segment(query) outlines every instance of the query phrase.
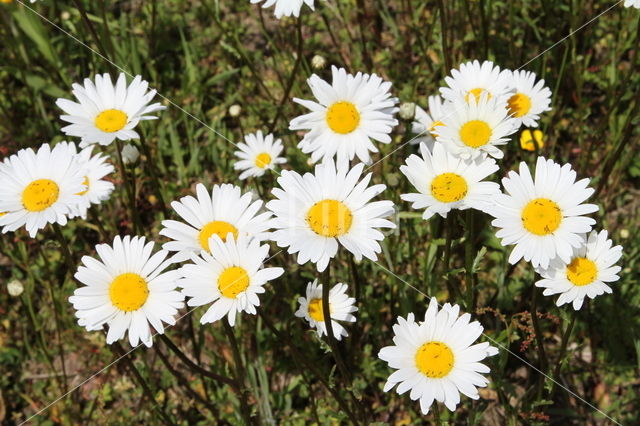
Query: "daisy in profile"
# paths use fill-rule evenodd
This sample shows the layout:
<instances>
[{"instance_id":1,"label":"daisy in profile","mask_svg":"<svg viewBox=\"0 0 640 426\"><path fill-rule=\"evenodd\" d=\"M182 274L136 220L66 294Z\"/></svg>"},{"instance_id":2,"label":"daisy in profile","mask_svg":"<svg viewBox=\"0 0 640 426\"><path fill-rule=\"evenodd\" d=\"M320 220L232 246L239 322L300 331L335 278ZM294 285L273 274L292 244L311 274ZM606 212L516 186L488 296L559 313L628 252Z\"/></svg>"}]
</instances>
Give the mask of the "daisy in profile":
<instances>
[{"instance_id":1,"label":"daisy in profile","mask_svg":"<svg viewBox=\"0 0 640 426\"><path fill-rule=\"evenodd\" d=\"M71 154L75 156L83 171L84 175L84 179L83 183L87 188L76 195L80 195L80 200L77 206L77 211L69 216L72 217L79 216L85 219L89 208L91 204L100 204L109 198L114 188L114 183L102 179L106 176L114 172L114 167L107 162L107 158L101 154L97 154L92 156L93 146L86 147L78 153L75 143L62 142L59 144L66 144Z\"/></svg>"},{"instance_id":2,"label":"daisy in profile","mask_svg":"<svg viewBox=\"0 0 640 426\"><path fill-rule=\"evenodd\" d=\"M625 7L630 8L628 7L633 7L637 9L640 9L640 0L625 0L624 5Z\"/></svg>"},{"instance_id":3,"label":"daisy in profile","mask_svg":"<svg viewBox=\"0 0 640 426\"><path fill-rule=\"evenodd\" d=\"M125 74L121 73L114 87L109 74L96 75L95 83L88 78L84 80L84 86L73 83L73 93L78 102L74 102L66 99L57 99L56 104L67 114L59 117L70 124L61 129L65 134L81 138L81 147L96 143L103 145L110 145L116 138L123 140L138 139L139 135L134 129L141 120L150 120L158 118L150 114L166 108L158 103L149 104L156 94L155 90L148 91L148 83L138 76L127 86Z\"/></svg>"},{"instance_id":4,"label":"daisy in profile","mask_svg":"<svg viewBox=\"0 0 640 426\"><path fill-rule=\"evenodd\" d=\"M163 322L174 326L176 313L183 307L183 295L175 289L180 275L179 270L165 271L174 261L167 259L168 252L161 250L152 255L154 243L145 241L145 237L116 236L111 246L107 244L98 244L96 248L99 260L85 255L74 277L85 286L77 288L69 299L76 310L79 325L85 327L88 331L101 330L106 323L108 327L106 342L110 344L123 338L127 330L130 344L135 347L141 342L148 347L152 347L152 334L150 325L160 334L164 333Z\"/></svg>"},{"instance_id":5,"label":"daisy in profile","mask_svg":"<svg viewBox=\"0 0 640 426\"><path fill-rule=\"evenodd\" d=\"M474 96L468 102L459 100L452 103L447 113L442 120L442 125L436 127L438 142L442 142L449 151L456 155L466 159L474 159L482 155L488 155L498 159L503 158L504 154L499 147L508 143L508 136L517 131L513 118L509 117L506 109L498 104L497 98L490 98L484 93L477 102Z\"/></svg>"},{"instance_id":6,"label":"daisy in profile","mask_svg":"<svg viewBox=\"0 0 640 426\"><path fill-rule=\"evenodd\" d=\"M364 166L361 162L350 170L346 162L336 167L332 159L315 167L315 174L307 173L303 176L293 171L283 171L278 181L281 188L274 188L271 193L277 198L267 203L267 208L276 215L272 226L277 229L272 234L271 239L277 242L279 247L288 247L288 254L298 253L297 262L302 265L310 261L316 264L318 271L322 272L337 252L340 243L359 260L365 257L375 261L381 249L379 242L385 237L377 228L395 228L395 224L384 218L393 213L393 203L389 201L369 201L385 190L385 185L379 184L368 187L371 177L371 173L360 180Z\"/></svg>"},{"instance_id":7,"label":"daisy in profile","mask_svg":"<svg viewBox=\"0 0 640 426\"><path fill-rule=\"evenodd\" d=\"M471 344L483 333L483 328L478 321L470 322L471 317L468 313L460 316L460 306L445 304L439 312L436 299L432 297L423 323L416 322L412 313L405 319L400 317L393 327L394 337L394 345L385 347L380 350L378 357L388 363L389 367L397 370L388 379L383 390L387 392L397 385L397 394L402 394L410 390L410 399L419 400L422 413L426 415L434 401L442 402L450 411L454 411L460 400L460 393L474 399L479 399L477 387L485 387L489 381L479 373L490 373L490 368L479 362L488 357L497 354L498 350L487 343Z\"/></svg>"},{"instance_id":8,"label":"daisy in profile","mask_svg":"<svg viewBox=\"0 0 640 426\"><path fill-rule=\"evenodd\" d=\"M510 74L509 86L514 92L509 98L507 102L507 106L510 116L514 118L514 125L519 128L523 124L528 127L538 127L538 122L541 113L551 110L551 92L549 88L545 86L545 80L536 81L536 77L535 73L526 71L515 71Z\"/></svg>"},{"instance_id":9,"label":"daisy in profile","mask_svg":"<svg viewBox=\"0 0 640 426\"><path fill-rule=\"evenodd\" d=\"M558 256L563 261L569 265L575 248L579 248L583 243L583 234L591 231L595 221L591 218L582 216L599 210L595 204L583 204L595 191L587 187L590 180L586 178L576 182L576 173L569 164L562 165L538 156L534 179L525 163L521 161L519 173L512 171L501 181L507 193L494 196L494 205L486 211L495 217L491 224L500 229L496 235L501 238L503 246L514 245L508 261L513 265L523 258L535 267L548 268L551 260Z\"/></svg>"},{"instance_id":10,"label":"daisy in profile","mask_svg":"<svg viewBox=\"0 0 640 426\"><path fill-rule=\"evenodd\" d=\"M265 292L264 286L267 282L281 276L285 271L281 268L262 268L264 262L268 255L269 245L260 245L260 241L245 236L241 236L235 239L229 235L224 242L217 234L210 237L209 244L212 248L211 253L203 250L199 255L192 254L191 260L195 263L184 265L181 270L182 276L179 283L183 293L188 299L187 306L201 306L213 303L199 321L203 324L218 321L226 315L231 326L235 324L236 314L242 311L255 316L256 308L260 303L258 295Z\"/></svg>"},{"instance_id":11,"label":"daisy in profile","mask_svg":"<svg viewBox=\"0 0 640 426\"><path fill-rule=\"evenodd\" d=\"M477 103L484 93L488 98L496 100L498 105L502 105L510 96L512 90L509 86L511 70L502 70L491 61L485 61L481 64L477 59L473 61L461 64L459 69L453 69L450 76L445 77L445 82L448 87L440 87L440 93L444 99L452 102L463 101L469 102L474 97Z\"/></svg>"},{"instance_id":12,"label":"daisy in profile","mask_svg":"<svg viewBox=\"0 0 640 426\"><path fill-rule=\"evenodd\" d=\"M262 131L258 131L254 134L247 134L245 137L245 143L240 143L236 146L240 149L234 153L240 160L234 164L234 170L243 170L239 177L242 181L248 177L259 177L264 175L266 171L274 169L275 165L285 163L286 159L278 156L283 152L283 146L280 139L274 140L274 136L270 134L263 136Z\"/></svg>"},{"instance_id":13,"label":"daisy in profile","mask_svg":"<svg viewBox=\"0 0 640 426\"><path fill-rule=\"evenodd\" d=\"M431 152L424 143L420 147L422 158L412 154L406 161L406 165L400 167L401 171L419 192L401 195L401 199L413 203L411 208L418 209L426 208L422 218L426 220L437 214L447 218L447 213L453 209L463 210L473 208L484 211L495 195L501 193L498 183L482 181L499 169L496 163L492 158L479 158L475 160L464 160L450 153L440 144L436 144Z\"/></svg>"},{"instance_id":14,"label":"daisy in profile","mask_svg":"<svg viewBox=\"0 0 640 426\"><path fill-rule=\"evenodd\" d=\"M348 287L346 284L338 283L329 291L329 308L333 333L337 340L341 340L343 336L348 336L347 330L337 321L355 322L356 318L352 314L359 309L355 306L355 299L346 294ZM307 284L306 297L302 297L298 298L299 308L295 313L295 316L303 318L309 323L311 327L317 329L318 338L327 333L322 302L322 292L323 284L319 284L317 279Z\"/></svg>"},{"instance_id":15,"label":"daisy in profile","mask_svg":"<svg viewBox=\"0 0 640 426\"><path fill-rule=\"evenodd\" d=\"M162 222L163 228L159 233L173 240L162 245L165 250L183 252L183 257L188 258L191 252L198 253L202 250L210 251L209 242L211 235L217 235L225 242L229 234L237 238L242 235L252 237L262 241L268 238L271 225L271 214L267 212L258 214L263 204L261 200L252 201L253 194L249 192L242 194L239 187L231 184L215 185L210 193L203 184L197 184L196 189L196 199L192 196L187 196L171 203L172 207L186 223L173 220L166 220Z\"/></svg>"},{"instance_id":16,"label":"daisy in profile","mask_svg":"<svg viewBox=\"0 0 640 426\"><path fill-rule=\"evenodd\" d=\"M275 14L276 18L280 19L284 16L292 16L299 17L301 9L304 3L308 5L314 11L314 0L264 0L263 8L267 8L273 6L275 3ZM251 3L254 4L262 2L263 0L251 0Z\"/></svg>"},{"instance_id":17,"label":"daisy in profile","mask_svg":"<svg viewBox=\"0 0 640 426\"><path fill-rule=\"evenodd\" d=\"M582 306L585 297L594 298L605 293L611 293L612 289L606 284L618 281L621 267L615 265L622 256L622 247L618 245L614 247L612 241L608 237L608 231L604 230L599 233L595 231L591 232L583 244L573 250L573 254L569 263L562 262L559 258L551 261L549 268L545 269L538 269L538 273L544 278L534 285L545 289L543 294L547 296L557 294L561 294L556 303L559 307L566 303L572 303L574 310L579 310Z\"/></svg>"},{"instance_id":18,"label":"daisy in profile","mask_svg":"<svg viewBox=\"0 0 640 426\"><path fill-rule=\"evenodd\" d=\"M68 217L77 214L77 207L81 200L80 193L87 190L84 180L84 172L74 155L65 144L59 144L52 148L48 144L44 144L35 152L30 148L19 151L0 164L0 212L6 212L0 218L0 226L3 232L14 231L24 226L32 238L49 223L56 223L66 225Z\"/></svg>"},{"instance_id":19,"label":"daisy in profile","mask_svg":"<svg viewBox=\"0 0 640 426\"><path fill-rule=\"evenodd\" d=\"M412 132L417 135L411 142L411 144L417 144L426 143L429 149L432 149L434 142L438 136L438 133L435 128L444 124L441 120L445 117L446 113L444 102L440 96L437 95L428 97L429 112L427 112L419 106L416 106L415 120L412 124Z\"/></svg>"},{"instance_id":20,"label":"daisy in profile","mask_svg":"<svg viewBox=\"0 0 640 426\"><path fill-rule=\"evenodd\" d=\"M391 83L383 81L379 76L359 73L355 75L347 74L345 69L332 66L332 84L330 85L315 74L308 79L308 83L318 102L294 98L295 101L312 111L290 121L290 130L310 130L304 137L298 146L304 153L311 153L311 159L314 163L321 159L328 159L336 156L338 162L349 161L357 157L365 163L370 161L370 152L379 152L371 140L387 144L391 142L390 132L398 123L394 116L398 109L396 105L398 100L390 95Z\"/></svg>"}]
</instances>

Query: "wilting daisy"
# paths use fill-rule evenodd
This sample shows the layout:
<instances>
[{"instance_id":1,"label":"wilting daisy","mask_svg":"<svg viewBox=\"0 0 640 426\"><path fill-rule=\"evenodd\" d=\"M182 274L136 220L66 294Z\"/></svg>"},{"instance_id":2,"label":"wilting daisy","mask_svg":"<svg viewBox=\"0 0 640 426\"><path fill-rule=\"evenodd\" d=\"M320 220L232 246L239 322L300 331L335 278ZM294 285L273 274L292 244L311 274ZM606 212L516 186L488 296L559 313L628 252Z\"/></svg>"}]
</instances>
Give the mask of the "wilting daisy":
<instances>
[{"instance_id":1,"label":"wilting daisy","mask_svg":"<svg viewBox=\"0 0 640 426\"><path fill-rule=\"evenodd\" d=\"M359 73L355 75L347 74L344 68L339 69L334 66L332 70L332 84L330 85L315 74L308 79L308 83L318 102L294 98L294 101L308 108L311 112L293 119L290 123L290 130L310 130L304 137L298 146L304 153L311 153L312 162L337 156L337 162L351 160L356 156L363 162L370 161L370 152L378 152L371 139L386 144L391 142L390 132L397 123L394 115L397 110L397 98L393 98L389 92L392 83L383 81L379 76Z\"/></svg>"},{"instance_id":2,"label":"wilting daisy","mask_svg":"<svg viewBox=\"0 0 640 426\"><path fill-rule=\"evenodd\" d=\"M474 97L477 103L484 93L488 98L497 100L498 105L502 105L509 97L512 90L509 86L509 80L511 72L508 70L501 70L490 61L485 61L481 64L476 60L461 64L459 69L453 69L450 76L445 77L445 81L448 87L441 87L440 92L444 99L452 102L456 102L461 100L469 102Z\"/></svg>"},{"instance_id":3,"label":"wilting daisy","mask_svg":"<svg viewBox=\"0 0 640 426\"><path fill-rule=\"evenodd\" d=\"M240 160L234 164L234 170L243 170L239 177L242 181L248 177L260 177L268 170L273 169L276 164L281 164L286 162L285 158L279 156L283 150L283 146L280 139L274 140L274 136L270 134L263 136L262 131L258 131L254 134L247 134L245 137L245 143L240 143L236 146L240 149L234 153Z\"/></svg>"},{"instance_id":4,"label":"wilting daisy","mask_svg":"<svg viewBox=\"0 0 640 426\"><path fill-rule=\"evenodd\" d=\"M626 8L633 7L639 9L640 9L640 0L625 0L624 5Z\"/></svg>"},{"instance_id":5,"label":"wilting daisy","mask_svg":"<svg viewBox=\"0 0 640 426\"><path fill-rule=\"evenodd\" d=\"M83 266L78 267L75 278L86 286L77 288L69 299L76 310L76 316L80 325L91 331L102 329L104 324L108 325L107 343L112 343L123 338L127 331L131 346L136 347L140 341L148 347L152 347L152 335L149 325L153 326L157 333L164 333L163 322L171 325L175 324L175 317L179 309L183 307L183 295L175 289L180 275L179 270L165 271L174 261L167 259L168 251L161 250L152 255L154 243L145 241L145 237L116 236L112 246L100 243L96 248L99 260L85 255L82 259Z\"/></svg>"},{"instance_id":6,"label":"wilting daisy","mask_svg":"<svg viewBox=\"0 0 640 426\"><path fill-rule=\"evenodd\" d=\"M314 0L264 0L263 8L267 8L273 6L275 3L275 16L279 19L283 16L292 16L299 17L301 8L302 8L303 4L307 4L314 11ZM261 3L263 0L250 0L252 4Z\"/></svg>"},{"instance_id":7,"label":"wilting daisy","mask_svg":"<svg viewBox=\"0 0 640 426\"><path fill-rule=\"evenodd\" d=\"M531 151L533 152L540 149L544 146L544 142L543 135L542 131L536 129L532 132L530 129L526 129L521 133L520 140L520 145L523 150Z\"/></svg>"},{"instance_id":8,"label":"wilting daisy","mask_svg":"<svg viewBox=\"0 0 640 426\"><path fill-rule=\"evenodd\" d=\"M442 402L450 411L454 411L460 400L460 393L477 400L479 395L476 387L485 387L489 381L479 373L490 373L490 368L479 362L498 353L497 349L486 343L471 344L483 333L483 328L478 321L470 322L471 318L469 313L459 316L460 307L456 305L452 306L447 302L439 312L436 299L432 297L423 323L415 322L413 313L406 319L399 317L398 323L393 326L394 336L394 345L382 348L377 356L392 368L397 370L388 379L383 390L388 393L396 384L398 394L402 394L410 390L410 399L419 400L422 413L426 415L434 401Z\"/></svg>"},{"instance_id":9,"label":"wilting daisy","mask_svg":"<svg viewBox=\"0 0 640 426\"><path fill-rule=\"evenodd\" d=\"M412 154L406 161L406 165L400 167L401 172L406 176L419 193L402 194L401 198L406 201L411 202L414 209L426 209L423 215L423 219L428 219L435 214L440 214L443 218L453 209L464 210L470 208L484 210L492 201L494 196L500 193L500 188L498 184L493 182L482 182L485 178L498 170L496 162L491 158L471 160L464 160L450 153L440 144L434 145L432 154L424 143L420 147L422 158Z\"/></svg>"},{"instance_id":10,"label":"wilting daisy","mask_svg":"<svg viewBox=\"0 0 640 426\"><path fill-rule=\"evenodd\" d=\"M442 126L443 124L441 120L445 117L446 112L444 103L441 97L436 95L428 97L429 112L427 112L419 106L416 107L415 120L412 124L412 132L419 136L414 138L410 143L415 144L426 143L430 150L433 146L433 143L439 134L435 130L437 126Z\"/></svg>"},{"instance_id":11,"label":"wilting daisy","mask_svg":"<svg viewBox=\"0 0 640 426\"><path fill-rule=\"evenodd\" d=\"M583 244L573 250L573 254L570 262L566 263L559 259L553 259L548 269L538 269L538 273L544 278L534 285L544 288L544 295L561 294L556 303L559 306L571 302L575 311L580 309L586 296L592 299L604 293L611 293L612 289L605 283L619 281L620 266L614 266L622 256L622 247L618 245L614 247L612 242L608 237L608 232L604 230L599 233L593 230Z\"/></svg>"},{"instance_id":12,"label":"wilting daisy","mask_svg":"<svg viewBox=\"0 0 640 426\"><path fill-rule=\"evenodd\" d=\"M184 256L188 257L191 252L198 253L202 250L209 250L209 240L212 235L218 235L224 242L230 233L237 238L242 235L249 236L262 241L269 237L268 231L271 227L271 213L267 212L258 214L263 204L261 200L252 201L253 194L249 192L242 194L240 188L232 184L214 185L210 194L203 184L197 184L196 189L197 198L187 196L171 203L173 208L186 223L173 220L164 220L162 224L164 228L159 233L175 241L164 243L163 248L170 251L185 251Z\"/></svg>"},{"instance_id":13,"label":"wilting daisy","mask_svg":"<svg viewBox=\"0 0 640 426\"><path fill-rule=\"evenodd\" d=\"M66 135L81 137L81 148L93 143L104 145L112 143L116 138L123 140L138 139L139 135L134 129L141 120L150 120L158 118L149 114L164 109L159 103L149 104L156 94L155 90L148 91L148 83L137 75L128 87L125 74L121 73L114 87L108 74L96 75L95 83L88 78L84 80L84 86L73 83L73 94L79 102L75 102L65 99L57 99L56 104L68 115L63 115L59 118L71 124L61 129Z\"/></svg>"},{"instance_id":14,"label":"wilting daisy","mask_svg":"<svg viewBox=\"0 0 640 426\"><path fill-rule=\"evenodd\" d=\"M487 211L496 218L492 222L493 226L501 228L496 235L501 238L503 246L515 245L508 262L514 264L523 258L535 267L547 268L551 260L558 256L566 263L570 263L574 250L583 244L583 234L591 231L594 219L582 216L597 211L598 207L593 204L582 204L595 190L587 187L590 180L586 178L576 182L576 173L568 163L562 166L552 161L538 156L534 180L525 162L520 163L520 174L512 171L501 181L507 194L499 194L494 199L494 206Z\"/></svg>"},{"instance_id":15,"label":"wilting daisy","mask_svg":"<svg viewBox=\"0 0 640 426\"><path fill-rule=\"evenodd\" d=\"M107 162L107 157L100 154L92 155L93 146L90 146L77 153L77 149L74 143L61 142L61 144L66 144L71 154L75 156L83 171L84 175L84 179L83 183L87 189L77 194L80 195L80 200L77 206L77 211L69 216L71 217L80 216L86 219L87 212L91 204L99 204L109 198L114 188L113 183L102 179L114 171L114 167Z\"/></svg>"},{"instance_id":16,"label":"wilting daisy","mask_svg":"<svg viewBox=\"0 0 640 426\"><path fill-rule=\"evenodd\" d=\"M484 93L477 102L474 96L467 102L458 100L452 103L442 121L443 125L436 127L438 142L442 142L447 149L454 154L466 159L474 159L481 155L486 154L499 159L503 158L504 154L498 147L507 144L509 135L513 134L517 129L512 118L508 116L507 110L498 104L497 98L490 98Z\"/></svg>"},{"instance_id":17,"label":"wilting daisy","mask_svg":"<svg viewBox=\"0 0 640 426\"><path fill-rule=\"evenodd\" d=\"M348 287L346 284L338 283L329 291L329 309L333 333L337 340L341 340L342 336L349 336L346 330L338 321L356 322L356 317L351 314L359 310L355 305L355 299L346 294ZM303 318L309 323L312 328L316 328L319 337L327 333L322 301L322 294L323 284L319 284L317 279L307 284L306 297L301 297L298 299L299 307L295 314L298 317Z\"/></svg>"},{"instance_id":18,"label":"wilting daisy","mask_svg":"<svg viewBox=\"0 0 640 426\"><path fill-rule=\"evenodd\" d=\"M75 157L66 144L58 144L53 149L47 144L43 144L36 153L30 148L19 151L0 164L0 212L6 212L0 218L0 223L3 232L14 231L24 225L32 238L49 223L67 224L67 217L74 214L81 199L79 194L88 189L84 183L84 173Z\"/></svg>"},{"instance_id":19,"label":"wilting daisy","mask_svg":"<svg viewBox=\"0 0 640 426\"><path fill-rule=\"evenodd\" d=\"M182 267L182 278L179 283L185 296L191 299L187 301L188 306L199 306L212 304L200 320L202 324L214 322L227 315L230 326L235 324L236 314L243 311L250 314L256 314L255 307L260 305L258 294L264 293L264 285L269 281L281 276L285 271L281 268L262 268L262 264L268 256L269 246L265 244L261 246L259 241L245 236L240 236L236 239L227 237L226 243L217 235L213 235L209 240L209 244L212 248L211 253L203 251L198 255L192 254L193 264L187 264Z\"/></svg>"},{"instance_id":20,"label":"wilting daisy","mask_svg":"<svg viewBox=\"0 0 640 426\"><path fill-rule=\"evenodd\" d=\"M364 166L361 162L350 170L345 162L337 167L331 159L315 167L315 174L307 173L303 176L293 171L283 171L278 180L280 187L271 190L276 199L268 202L267 207L276 215L272 226L278 230L273 232L271 238L281 247L287 247L290 254L298 253L297 262L302 265L309 261L316 263L318 271L323 271L327 266L331 258L335 257L340 243L359 260L365 257L375 261L381 248L378 242L385 237L377 228L395 228L395 224L383 218L393 213L393 203L389 201L369 201L384 190L386 185L379 184L368 187L371 177L370 173L359 182Z\"/></svg>"},{"instance_id":21,"label":"wilting daisy","mask_svg":"<svg viewBox=\"0 0 640 426\"><path fill-rule=\"evenodd\" d=\"M509 83L509 87L515 92L509 98L507 102L507 107L509 111L509 115L515 119L514 123L518 128L523 124L529 127L538 127L538 121L541 113L551 110L550 106L551 100L551 92L549 88L545 86L545 80L536 81L536 77L535 73L526 71L515 71L510 74Z\"/></svg>"}]
</instances>

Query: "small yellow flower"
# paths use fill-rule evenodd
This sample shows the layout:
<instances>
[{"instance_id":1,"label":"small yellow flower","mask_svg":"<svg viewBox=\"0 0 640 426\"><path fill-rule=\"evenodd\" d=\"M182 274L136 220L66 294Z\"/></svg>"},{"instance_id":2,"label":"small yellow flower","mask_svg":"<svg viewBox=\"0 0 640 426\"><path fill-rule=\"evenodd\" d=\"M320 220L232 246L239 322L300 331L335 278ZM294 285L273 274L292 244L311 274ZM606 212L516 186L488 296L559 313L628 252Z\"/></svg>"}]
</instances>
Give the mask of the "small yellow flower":
<instances>
[{"instance_id":1,"label":"small yellow flower","mask_svg":"<svg viewBox=\"0 0 640 426\"><path fill-rule=\"evenodd\" d=\"M542 131L538 130L534 130L533 133L528 129L527 129L522 132L520 139L520 145L523 150L532 151L536 151L536 144L538 149L542 148L544 146L543 135ZM533 141L535 137L535 142Z\"/></svg>"}]
</instances>

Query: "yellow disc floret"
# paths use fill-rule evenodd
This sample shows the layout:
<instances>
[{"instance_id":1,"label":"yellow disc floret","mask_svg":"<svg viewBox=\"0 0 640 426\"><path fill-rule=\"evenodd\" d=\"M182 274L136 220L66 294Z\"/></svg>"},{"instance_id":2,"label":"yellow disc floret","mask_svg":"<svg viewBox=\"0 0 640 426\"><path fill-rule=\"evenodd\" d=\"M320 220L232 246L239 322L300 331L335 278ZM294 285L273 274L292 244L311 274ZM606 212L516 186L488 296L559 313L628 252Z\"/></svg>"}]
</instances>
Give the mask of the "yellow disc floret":
<instances>
[{"instance_id":1,"label":"yellow disc floret","mask_svg":"<svg viewBox=\"0 0 640 426\"><path fill-rule=\"evenodd\" d=\"M441 378L447 376L453 368L454 364L454 355L449 346L442 342L436 341L432 341L424 344L417 350L415 357L416 368L430 378Z\"/></svg>"},{"instance_id":2,"label":"yellow disc floret","mask_svg":"<svg viewBox=\"0 0 640 426\"><path fill-rule=\"evenodd\" d=\"M567 267L567 279L573 284L577 286L584 286L593 283L596 279L598 272L596 264L591 260L584 257L575 257Z\"/></svg>"},{"instance_id":3,"label":"yellow disc floret","mask_svg":"<svg viewBox=\"0 0 640 426\"><path fill-rule=\"evenodd\" d=\"M480 88L475 88L468 91L465 97L466 102L469 103L470 96L473 95L475 98L476 103L479 102L483 93L486 93L487 99L491 99L492 96L490 92L489 93L486 89Z\"/></svg>"},{"instance_id":4,"label":"yellow disc floret","mask_svg":"<svg viewBox=\"0 0 640 426\"><path fill-rule=\"evenodd\" d=\"M524 228L531 233L541 236L552 234L559 227L562 220L562 212L559 206L553 201L543 198L538 198L529 202L522 211L521 217Z\"/></svg>"},{"instance_id":5,"label":"yellow disc floret","mask_svg":"<svg viewBox=\"0 0 640 426\"><path fill-rule=\"evenodd\" d=\"M517 118L523 117L525 115L530 111L532 104L530 97L522 93L517 93L510 97L508 101L508 105L509 113L513 116Z\"/></svg>"},{"instance_id":6,"label":"yellow disc floret","mask_svg":"<svg viewBox=\"0 0 640 426\"><path fill-rule=\"evenodd\" d=\"M85 176L83 183L84 186L85 184L86 189L76 194L77 195L85 195L89 190L90 182L88 176Z\"/></svg>"},{"instance_id":7,"label":"yellow disc floret","mask_svg":"<svg viewBox=\"0 0 640 426\"><path fill-rule=\"evenodd\" d=\"M255 161L255 165L259 168L264 168L268 166L271 162L271 155L265 152L262 153L256 156Z\"/></svg>"},{"instance_id":8,"label":"yellow disc floret","mask_svg":"<svg viewBox=\"0 0 640 426\"><path fill-rule=\"evenodd\" d=\"M101 112L95 119L95 124L98 129L102 131L107 133L111 133L116 132L123 129L126 125L128 121L128 115L122 111L115 109L110 109Z\"/></svg>"},{"instance_id":9,"label":"yellow disc floret","mask_svg":"<svg viewBox=\"0 0 640 426\"><path fill-rule=\"evenodd\" d=\"M307 213L306 218L307 222L313 231L317 234L326 237L335 237L343 235L349 231L353 222L353 215L350 209L343 203L336 200L326 199L314 204Z\"/></svg>"},{"instance_id":10,"label":"yellow disc floret","mask_svg":"<svg viewBox=\"0 0 640 426\"><path fill-rule=\"evenodd\" d=\"M238 266L233 266L225 269L220 275L218 279L218 288L223 297L234 299L241 293L245 291L249 287L250 281L247 271L243 268Z\"/></svg>"},{"instance_id":11,"label":"yellow disc floret","mask_svg":"<svg viewBox=\"0 0 640 426\"><path fill-rule=\"evenodd\" d=\"M129 312L140 309L145 303L149 294L148 286L146 280L136 273L124 273L115 278L110 285L109 290L109 296L111 301L114 306L122 311Z\"/></svg>"},{"instance_id":12,"label":"yellow disc floret","mask_svg":"<svg viewBox=\"0 0 640 426\"><path fill-rule=\"evenodd\" d=\"M329 127L335 132L341 134L348 134L354 131L358 126L360 122L360 113L353 103L345 101L341 101L333 104L327 109L326 116L326 121Z\"/></svg>"},{"instance_id":13,"label":"yellow disc floret","mask_svg":"<svg viewBox=\"0 0 640 426\"><path fill-rule=\"evenodd\" d=\"M480 147L488 143L491 137L492 133L491 127L486 122L479 120L471 120L463 125L460 130L460 138L465 145L474 148Z\"/></svg>"},{"instance_id":14,"label":"yellow disc floret","mask_svg":"<svg viewBox=\"0 0 640 426\"><path fill-rule=\"evenodd\" d=\"M223 242L226 242L227 235L231 232L234 236L234 238L238 238L238 229L233 225L227 222L223 221L212 221L205 225L201 230L198 237L199 242L201 246L204 250L210 251L209 242L210 237L215 234L219 236Z\"/></svg>"},{"instance_id":15,"label":"yellow disc floret","mask_svg":"<svg viewBox=\"0 0 640 426\"><path fill-rule=\"evenodd\" d=\"M323 310L322 299L318 298L314 298L309 302L308 309L309 316L314 320L318 322L324 322L324 314Z\"/></svg>"},{"instance_id":16,"label":"yellow disc floret","mask_svg":"<svg viewBox=\"0 0 640 426\"><path fill-rule=\"evenodd\" d=\"M32 181L24 190L22 194L22 203L26 210L33 212L40 212L52 206L59 199L59 186L54 181L47 179L37 179L39 180Z\"/></svg>"},{"instance_id":17,"label":"yellow disc floret","mask_svg":"<svg viewBox=\"0 0 640 426\"><path fill-rule=\"evenodd\" d=\"M437 176L432 180L431 187L431 193L434 198L443 203L449 203L459 201L467 196L468 188L466 180L461 176L454 173L445 173Z\"/></svg>"}]
</instances>

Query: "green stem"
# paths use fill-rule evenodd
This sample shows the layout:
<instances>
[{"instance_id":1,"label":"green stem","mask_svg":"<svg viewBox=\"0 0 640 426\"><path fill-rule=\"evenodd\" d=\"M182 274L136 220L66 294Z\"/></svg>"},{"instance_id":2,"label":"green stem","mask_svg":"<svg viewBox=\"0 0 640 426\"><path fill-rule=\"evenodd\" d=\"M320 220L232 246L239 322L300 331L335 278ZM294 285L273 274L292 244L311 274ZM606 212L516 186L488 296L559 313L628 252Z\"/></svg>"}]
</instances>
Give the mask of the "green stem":
<instances>
[{"instance_id":1,"label":"green stem","mask_svg":"<svg viewBox=\"0 0 640 426\"><path fill-rule=\"evenodd\" d=\"M116 139L116 152L119 170L123 180L125 188L129 201L129 207L132 225L134 233L137 233L139 229L143 228L139 225L139 220L137 212L134 181L135 177L134 176L130 182L122 156L122 142L118 139Z\"/></svg>"},{"instance_id":2,"label":"green stem","mask_svg":"<svg viewBox=\"0 0 640 426\"><path fill-rule=\"evenodd\" d=\"M541 371L546 373L548 366L548 361L544 347L543 338L540 327L537 314L537 309L538 289L534 285L533 290L531 309L530 313L535 335L537 350L538 351L539 365ZM544 377L543 375L539 375L538 395L540 395Z\"/></svg>"},{"instance_id":3,"label":"green stem","mask_svg":"<svg viewBox=\"0 0 640 426\"><path fill-rule=\"evenodd\" d=\"M571 316L570 322L563 334L561 342L561 346L558 358L553 375L553 382L552 387L550 393L550 398L552 398L556 389L556 384L559 380L560 375L568 342L575 324L576 319L578 311L574 310Z\"/></svg>"},{"instance_id":4,"label":"green stem","mask_svg":"<svg viewBox=\"0 0 640 426\"><path fill-rule=\"evenodd\" d=\"M474 225L474 209L468 209L465 213L466 216L465 221L466 227L465 250L465 264L466 276L465 280L467 296L466 308L469 313L473 312L475 308L475 296L473 284L474 276L473 272L474 248L474 235L473 231Z\"/></svg>"},{"instance_id":5,"label":"green stem","mask_svg":"<svg viewBox=\"0 0 640 426\"><path fill-rule=\"evenodd\" d=\"M76 268L76 262L74 261L66 239L62 233L61 229L58 223L53 223L52 226L57 239L61 245L62 249L63 256L67 265L68 270L67 273L72 274ZM60 285L61 287L64 283L64 279Z\"/></svg>"},{"instance_id":6,"label":"green stem","mask_svg":"<svg viewBox=\"0 0 640 426\"><path fill-rule=\"evenodd\" d=\"M164 218L168 218L169 216L166 204L165 203L162 191L162 187L161 182L158 176L158 172L156 168L156 164L152 156L152 153L143 134L141 132L140 137L140 144L142 148L143 153L146 158L145 164L151 176L153 183L154 191L156 195L161 206Z\"/></svg>"},{"instance_id":7,"label":"green stem","mask_svg":"<svg viewBox=\"0 0 640 426\"><path fill-rule=\"evenodd\" d=\"M440 12L441 41L442 45L443 55L445 62L446 69L444 74L446 75L452 68L452 62L451 53L448 46L447 33L448 26L446 10L444 3L444 0L438 0L438 4Z\"/></svg>"},{"instance_id":8,"label":"green stem","mask_svg":"<svg viewBox=\"0 0 640 426\"><path fill-rule=\"evenodd\" d=\"M100 53L107 61L108 66L111 73L116 74L117 70L113 64L94 26L89 18L85 8L81 0L73 0L76 6L85 25L91 34L93 38Z\"/></svg>"},{"instance_id":9,"label":"green stem","mask_svg":"<svg viewBox=\"0 0 640 426\"><path fill-rule=\"evenodd\" d=\"M224 318L219 322L221 322L228 338L232 349L236 373L236 382L238 386L238 397L241 407L241 411L246 425L253 424L250 409L247 402L249 398L250 394L245 382L246 374L243 365L239 346L232 328Z\"/></svg>"}]
</instances>

